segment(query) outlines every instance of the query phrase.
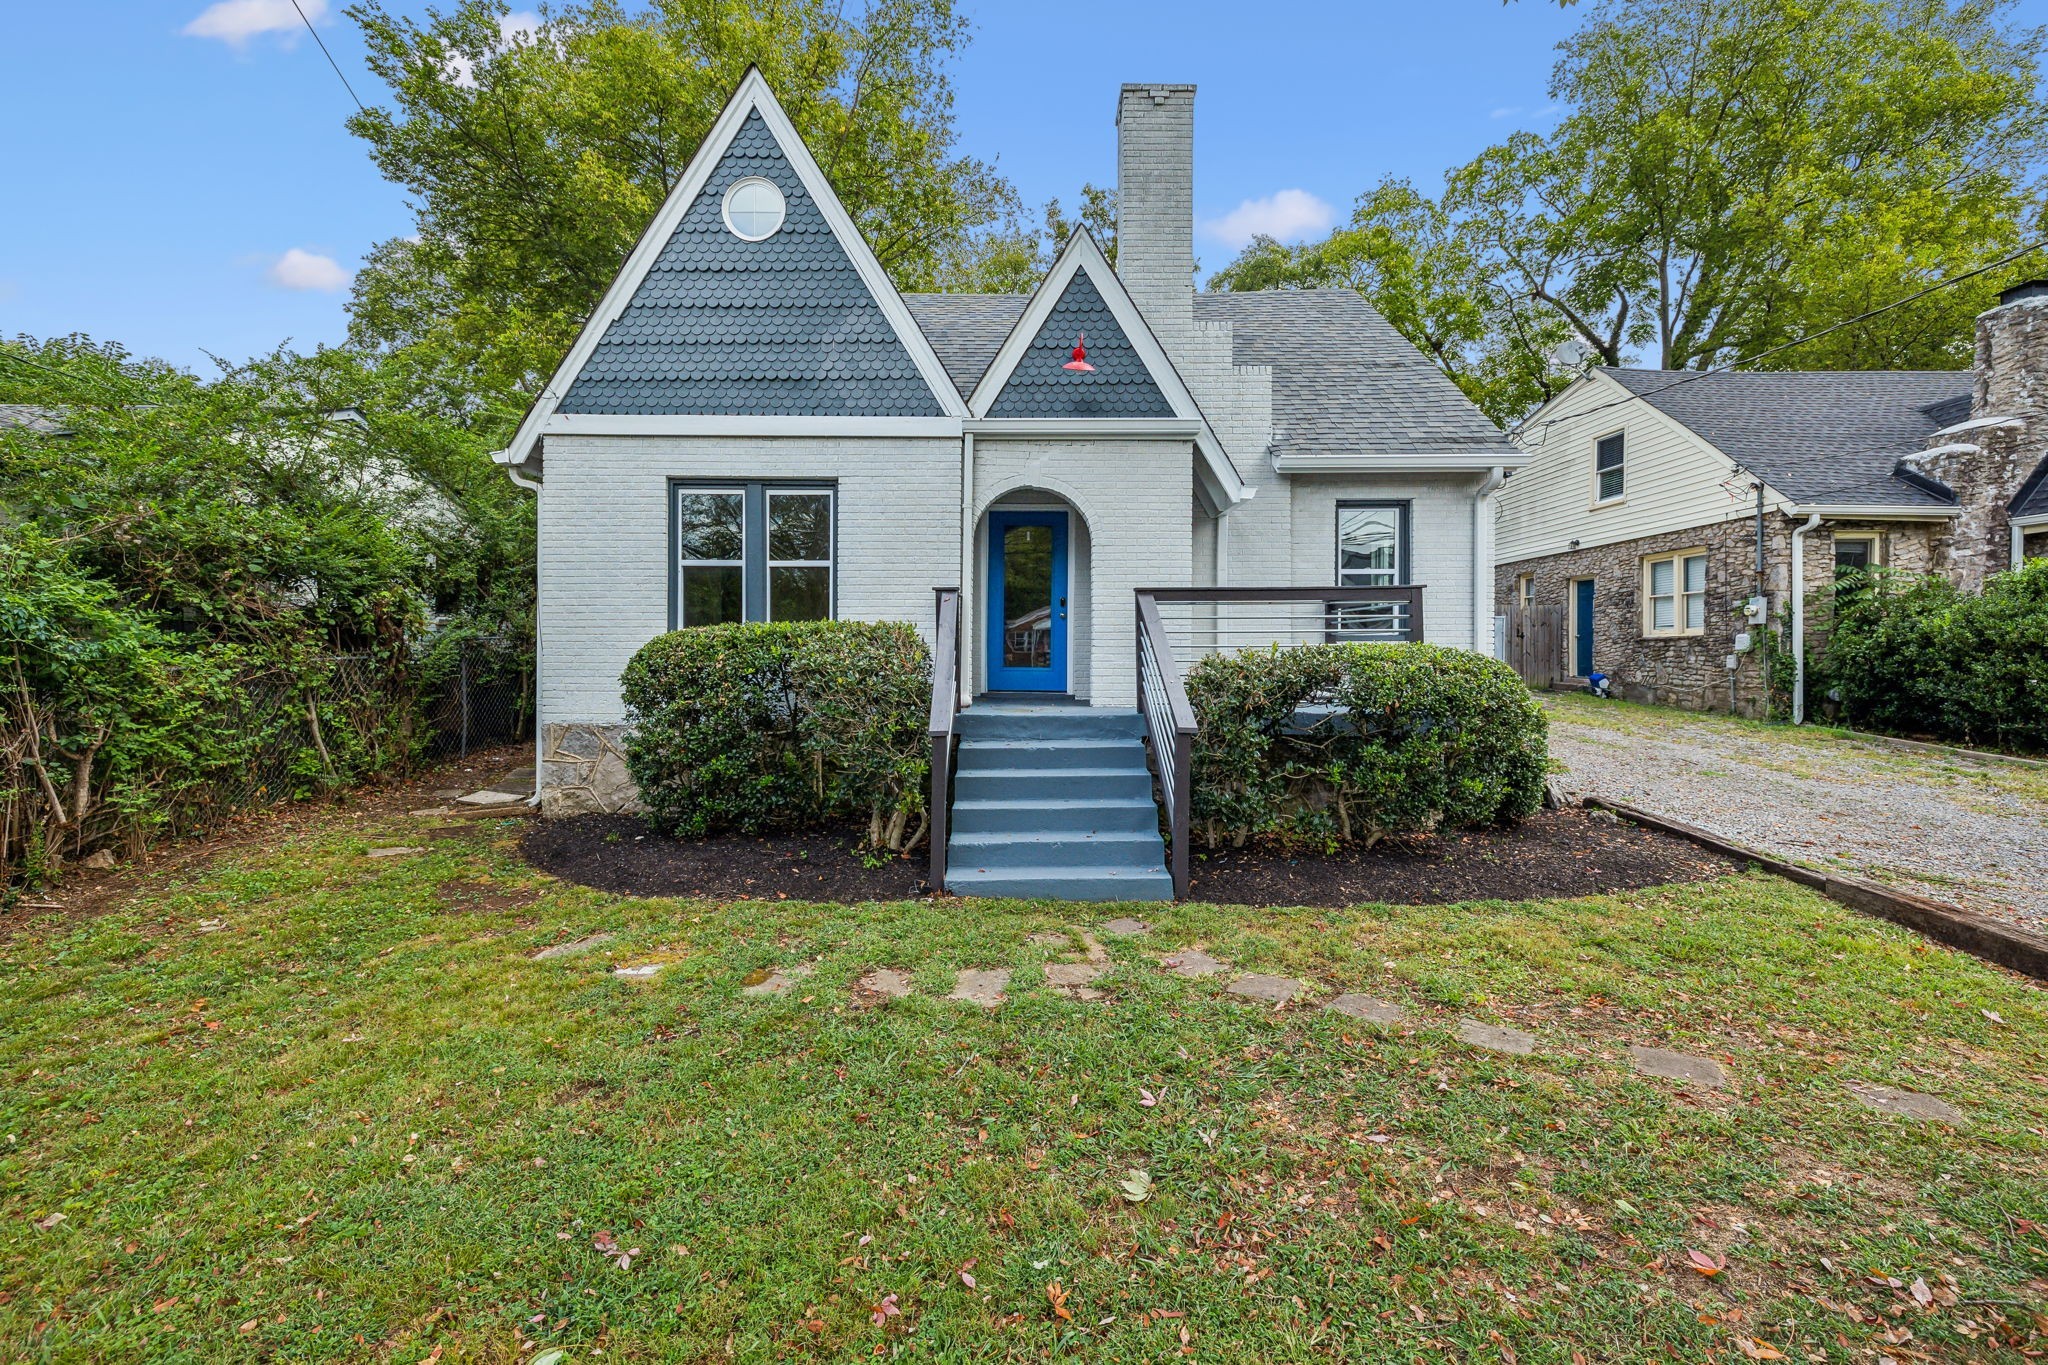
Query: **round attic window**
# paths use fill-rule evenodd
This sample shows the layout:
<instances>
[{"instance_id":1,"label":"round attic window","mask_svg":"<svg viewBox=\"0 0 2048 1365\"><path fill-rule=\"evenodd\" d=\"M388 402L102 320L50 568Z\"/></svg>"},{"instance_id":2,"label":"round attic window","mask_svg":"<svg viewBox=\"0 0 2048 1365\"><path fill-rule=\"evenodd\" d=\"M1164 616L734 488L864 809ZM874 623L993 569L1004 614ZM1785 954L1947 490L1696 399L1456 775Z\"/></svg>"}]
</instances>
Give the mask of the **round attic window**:
<instances>
[{"instance_id":1,"label":"round attic window","mask_svg":"<svg viewBox=\"0 0 2048 1365\"><path fill-rule=\"evenodd\" d=\"M734 234L747 241L761 241L775 234L784 225L786 206L783 194L771 181L757 177L749 177L735 182L725 193L723 201L724 222Z\"/></svg>"}]
</instances>

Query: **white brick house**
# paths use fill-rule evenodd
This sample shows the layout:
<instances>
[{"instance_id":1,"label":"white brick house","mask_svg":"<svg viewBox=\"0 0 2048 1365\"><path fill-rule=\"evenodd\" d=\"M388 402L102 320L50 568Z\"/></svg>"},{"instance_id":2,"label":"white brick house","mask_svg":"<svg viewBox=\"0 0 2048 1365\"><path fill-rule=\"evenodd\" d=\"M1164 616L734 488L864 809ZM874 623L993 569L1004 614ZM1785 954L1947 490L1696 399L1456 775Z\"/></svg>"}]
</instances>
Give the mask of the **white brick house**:
<instances>
[{"instance_id":1,"label":"white brick house","mask_svg":"<svg viewBox=\"0 0 2048 1365\"><path fill-rule=\"evenodd\" d=\"M1033 295L901 295L892 287L758 73L749 74L499 461L539 498L539 717L542 807L550 814L627 808L634 796L618 758L621 671L640 646L666 631L713 621L823 616L910 621L931 636L935 588L958 587L966 693L1039 693L1130 712L1136 690L1135 589L1216 585L1425 585L1409 637L1464 647L1491 645L1490 493L1525 457L1354 292L1197 295L1193 285L1193 86L1126 85L1120 94L1118 263L1080 232Z\"/></svg>"}]
</instances>

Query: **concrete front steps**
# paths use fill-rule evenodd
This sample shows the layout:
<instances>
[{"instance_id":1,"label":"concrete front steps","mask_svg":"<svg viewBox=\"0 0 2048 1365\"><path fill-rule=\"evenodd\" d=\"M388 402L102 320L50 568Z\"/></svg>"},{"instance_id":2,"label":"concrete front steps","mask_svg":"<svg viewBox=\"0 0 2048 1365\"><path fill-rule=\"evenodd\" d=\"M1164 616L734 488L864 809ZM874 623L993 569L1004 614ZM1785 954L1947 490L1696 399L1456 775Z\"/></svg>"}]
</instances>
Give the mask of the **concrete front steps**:
<instances>
[{"instance_id":1,"label":"concrete front steps","mask_svg":"<svg viewBox=\"0 0 2048 1365\"><path fill-rule=\"evenodd\" d=\"M1085 901L1168 901L1173 898L1138 714L1059 702L982 702L961 712L947 864L947 886L957 894Z\"/></svg>"}]
</instances>

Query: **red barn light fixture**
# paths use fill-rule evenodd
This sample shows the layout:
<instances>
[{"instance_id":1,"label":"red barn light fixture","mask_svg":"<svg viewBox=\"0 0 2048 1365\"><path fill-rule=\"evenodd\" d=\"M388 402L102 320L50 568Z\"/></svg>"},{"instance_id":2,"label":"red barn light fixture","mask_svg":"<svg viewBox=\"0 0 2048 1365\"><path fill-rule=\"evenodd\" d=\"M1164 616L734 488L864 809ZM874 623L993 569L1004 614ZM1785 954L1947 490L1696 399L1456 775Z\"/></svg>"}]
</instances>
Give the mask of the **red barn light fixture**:
<instances>
[{"instance_id":1,"label":"red barn light fixture","mask_svg":"<svg viewBox=\"0 0 2048 1365\"><path fill-rule=\"evenodd\" d=\"M1071 352L1072 358L1061 367L1066 371L1078 373L1092 373L1096 368L1087 361L1085 347L1085 332L1077 334L1077 343Z\"/></svg>"}]
</instances>

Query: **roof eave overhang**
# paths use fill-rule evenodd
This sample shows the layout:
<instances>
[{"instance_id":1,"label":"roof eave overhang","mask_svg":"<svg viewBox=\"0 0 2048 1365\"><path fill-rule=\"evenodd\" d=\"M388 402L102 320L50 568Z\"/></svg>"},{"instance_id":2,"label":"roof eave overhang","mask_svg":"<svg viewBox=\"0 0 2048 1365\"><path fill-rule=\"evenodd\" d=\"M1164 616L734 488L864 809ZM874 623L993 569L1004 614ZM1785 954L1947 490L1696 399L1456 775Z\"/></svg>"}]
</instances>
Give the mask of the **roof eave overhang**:
<instances>
[{"instance_id":1,"label":"roof eave overhang","mask_svg":"<svg viewBox=\"0 0 2048 1365\"><path fill-rule=\"evenodd\" d=\"M1936 520L1954 518L1961 514L1960 507L1916 506L1880 504L1799 503L1792 501L1785 509L1789 514L1797 516L1821 516L1832 519L1886 520Z\"/></svg>"},{"instance_id":2,"label":"roof eave overhang","mask_svg":"<svg viewBox=\"0 0 2048 1365\"><path fill-rule=\"evenodd\" d=\"M2048 526L2048 511L2023 515L2016 515L2010 518L2010 524L2016 527L2029 528L2037 526Z\"/></svg>"},{"instance_id":3,"label":"roof eave overhang","mask_svg":"<svg viewBox=\"0 0 2048 1365\"><path fill-rule=\"evenodd\" d=\"M491 459L506 470L507 474L516 485L529 490L539 491L542 481L542 442L537 440L525 451L524 459L516 457L514 451L509 449L492 452Z\"/></svg>"},{"instance_id":4,"label":"roof eave overhang","mask_svg":"<svg viewBox=\"0 0 2048 1365\"><path fill-rule=\"evenodd\" d=\"M1273 468L1280 474L1425 473L1482 473L1496 468L1517 469L1528 465L1535 457L1529 452L1517 449L1483 453L1453 452L1382 455L1359 454L1338 456L1277 454L1272 457Z\"/></svg>"}]
</instances>

